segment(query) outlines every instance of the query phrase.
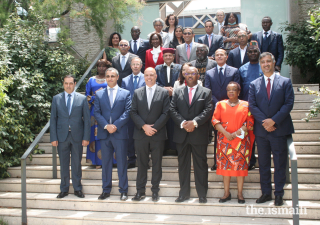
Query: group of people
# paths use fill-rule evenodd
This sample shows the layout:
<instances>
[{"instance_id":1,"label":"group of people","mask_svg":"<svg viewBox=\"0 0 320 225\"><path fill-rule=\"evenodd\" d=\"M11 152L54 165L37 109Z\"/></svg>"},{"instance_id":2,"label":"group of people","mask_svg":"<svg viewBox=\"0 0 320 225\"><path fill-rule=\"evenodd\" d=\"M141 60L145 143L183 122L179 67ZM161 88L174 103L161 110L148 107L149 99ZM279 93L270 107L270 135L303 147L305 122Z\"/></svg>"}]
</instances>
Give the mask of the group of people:
<instances>
[{"instance_id":1,"label":"group of people","mask_svg":"<svg viewBox=\"0 0 320 225\"><path fill-rule=\"evenodd\" d=\"M207 148L214 135L214 163L211 169L223 177L224 194L218 201L222 203L232 199L229 189L231 176L237 177L238 189L237 199L240 204L246 203L242 192L244 180L250 170L255 168L255 141L259 149L259 167L262 195L256 202L261 203L272 200L271 174L271 151L274 160L275 206L281 206L283 201L287 155L286 137L294 132L290 112L293 106L294 94L290 79L283 77L279 74L283 57L283 49L282 36L270 30L272 23L271 17L263 17L262 22L263 31L252 35L244 24L238 24L237 14L228 13L223 24L224 12L217 11L217 24L210 20L205 22L206 34L195 43L193 29L177 26L178 22L177 17L171 14L166 19L167 28L163 31L164 22L160 19L154 20L155 32L149 34L149 41L140 38L140 27L134 26L131 30L132 41L123 40L118 32L112 34L102 59L97 62L97 75L90 78L86 86L86 97L74 92L75 80L70 74L63 80L64 92L54 96L52 103L50 137L53 146L58 146L61 169L61 179L60 192L57 198L68 196L70 176L69 172L70 152L71 158L72 181L75 196L83 198L81 182L81 159L83 146L87 146L87 161L98 168L102 168L102 194L97 198L103 200L110 196L112 185L112 168L117 167L119 182L120 201L128 200L128 183L127 170L138 166L136 184L137 191L132 201L140 201L146 197L147 170L152 163L152 200L156 202L159 198L159 185L162 178L162 159L164 155L178 155L180 191L176 202L183 202L190 198L191 155L192 155L196 189L200 203L207 203L208 179ZM213 30L223 35L213 34ZM151 153L151 163L149 157Z\"/></svg>"}]
</instances>

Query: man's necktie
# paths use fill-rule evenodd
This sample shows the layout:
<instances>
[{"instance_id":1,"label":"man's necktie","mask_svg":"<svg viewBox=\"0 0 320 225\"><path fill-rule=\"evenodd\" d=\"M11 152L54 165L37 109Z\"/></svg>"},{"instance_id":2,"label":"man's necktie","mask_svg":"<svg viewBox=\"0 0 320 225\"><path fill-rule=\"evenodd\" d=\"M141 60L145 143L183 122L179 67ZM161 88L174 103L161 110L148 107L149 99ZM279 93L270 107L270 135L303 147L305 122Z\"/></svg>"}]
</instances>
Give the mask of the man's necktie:
<instances>
[{"instance_id":1,"label":"man's necktie","mask_svg":"<svg viewBox=\"0 0 320 225\"><path fill-rule=\"evenodd\" d=\"M269 43L268 42L267 36L268 32L264 32L264 34L262 46L262 52L267 52L268 50Z\"/></svg>"},{"instance_id":2,"label":"man's necktie","mask_svg":"<svg viewBox=\"0 0 320 225\"><path fill-rule=\"evenodd\" d=\"M190 58L190 45L188 45L187 48L187 55L189 61Z\"/></svg>"},{"instance_id":3,"label":"man's necktie","mask_svg":"<svg viewBox=\"0 0 320 225\"><path fill-rule=\"evenodd\" d=\"M133 47L134 54L137 54L137 42L138 41L134 40L134 49Z\"/></svg>"},{"instance_id":4,"label":"man's necktie","mask_svg":"<svg viewBox=\"0 0 320 225\"><path fill-rule=\"evenodd\" d=\"M191 105L192 99L192 92L193 88L189 88L189 105Z\"/></svg>"},{"instance_id":5,"label":"man's necktie","mask_svg":"<svg viewBox=\"0 0 320 225\"><path fill-rule=\"evenodd\" d=\"M211 35L208 35L208 37L209 49L211 46Z\"/></svg>"},{"instance_id":6,"label":"man's necktie","mask_svg":"<svg viewBox=\"0 0 320 225\"><path fill-rule=\"evenodd\" d=\"M269 78L268 77L267 90L268 100L270 100L270 96L271 86L271 81L270 83L271 79Z\"/></svg>"},{"instance_id":7,"label":"man's necktie","mask_svg":"<svg viewBox=\"0 0 320 225\"><path fill-rule=\"evenodd\" d=\"M110 105L112 108L113 104L113 92L114 88L110 88L109 91L110 89L109 102L110 100Z\"/></svg>"},{"instance_id":8,"label":"man's necktie","mask_svg":"<svg viewBox=\"0 0 320 225\"><path fill-rule=\"evenodd\" d=\"M218 70L220 70L219 73L219 78L221 85L223 81L223 73L222 72L223 68L222 67Z\"/></svg>"},{"instance_id":9,"label":"man's necktie","mask_svg":"<svg viewBox=\"0 0 320 225\"><path fill-rule=\"evenodd\" d=\"M137 87L137 80L138 76L134 75L134 80L133 85L135 91Z\"/></svg>"},{"instance_id":10,"label":"man's necktie","mask_svg":"<svg viewBox=\"0 0 320 225\"><path fill-rule=\"evenodd\" d=\"M71 111L70 113L71 109L71 94L68 94L67 105L67 109L70 116Z\"/></svg>"},{"instance_id":11,"label":"man's necktie","mask_svg":"<svg viewBox=\"0 0 320 225\"><path fill-rule=\"evenodd\" d=\"M124 70L125 64L125 58L126 60L125 56L122 56L121 65L122 70Z\"/></svg>"},{"instance_id":12,"label":"man's necktie","mask_svg":"<svg viewBox=\"0 0 320 225\"><path fill-rule=\"evenodd\" d=\"M152 100L152 88L148 88L149 92L147 102L148 100L148 108L150 109L151 104Z\"/></svg>"}]
</instances>

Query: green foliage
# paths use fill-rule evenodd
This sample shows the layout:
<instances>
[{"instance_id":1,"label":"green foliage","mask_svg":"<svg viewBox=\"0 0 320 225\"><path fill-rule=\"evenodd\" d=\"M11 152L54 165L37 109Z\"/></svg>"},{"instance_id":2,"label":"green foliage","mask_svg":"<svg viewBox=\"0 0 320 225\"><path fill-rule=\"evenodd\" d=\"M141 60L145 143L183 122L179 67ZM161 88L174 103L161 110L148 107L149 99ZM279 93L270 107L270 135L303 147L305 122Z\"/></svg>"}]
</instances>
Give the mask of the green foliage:
<instances>
[{"instance_id":1,"label":"green foliage","mask_svg":"<svg viewBox=\"0 0 320 225\"><path fill-rule=\"evenodd\" d=\"M0 178L10 176L6 171L7 167L20 164L20 158L34 138L34 134L38 133L49 119L52 97L63 90L62 84L62 80L65 75L70 74L76 75L87 68L87 64L75 60L73 56L67 53L67 47L61 43L59 46L50 46L46 39L45 33L46 29L45 20L40 16L29 10L27 20L22 20L15 12L11 15L3 29L0 29L0 49L3 53L0 57L0 81L1 79L0 91Z\"/></svg>"},{"instance_id":2,"label":"green foliage","mask_svg":"<svg viewBox=\"0 0 320 225\"><path fill-rule=\"evenodd\" d=\"M0 225L8 225L8 222L1 217L0 218Z\"/></svg>"},{"instance_id":3,"label":"green foliage","mask_svg":"<svg viewBox=\"0 0 320 225\"><path fill-rule=\"evenodd\" d=\"M320 65L317 64L317 61L320 55L320 47L319 42L312 38L314 35L314 31L310 29L309 24L305 21L301 21L297 23L293 24L284 23L286 24L282 28L282 30L291 32L287 34L285 42L285 54L286 52L285 58L286 62L291 66L296 66L300 69L300 73L302 77L306 77L307 74L311 72L312 76L309 82L316 83L320 83Z\"/></svg>"},{"instance_id":4,"label":"green foliage","mask_svg":"<svg viewBox=\"0 0 320 225\"><path fill-rule=\"evenodd\" d=\"M315 8L317 7L313 8L309 11L310 18L311 19L307 21L309 24L309 29L313 32L313 36L310 37L317 43L318 47L320 44L319 35L320 37L320 8ZM320 63L320 55L316 55L317 59L317 65L319 65Z\"/></svg>"}]
</instances>

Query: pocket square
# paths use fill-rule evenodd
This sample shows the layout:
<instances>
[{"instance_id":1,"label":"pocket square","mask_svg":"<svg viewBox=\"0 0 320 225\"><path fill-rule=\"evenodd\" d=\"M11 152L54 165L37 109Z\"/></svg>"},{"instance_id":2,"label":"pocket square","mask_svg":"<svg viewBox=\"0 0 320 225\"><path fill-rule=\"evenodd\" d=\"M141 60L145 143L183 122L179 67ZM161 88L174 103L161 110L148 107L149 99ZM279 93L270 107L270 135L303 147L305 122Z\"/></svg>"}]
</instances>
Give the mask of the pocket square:
<instances>
[{"instance_id":1,"label":"pocket square","mask_svg":"<svg viewBox=\"0 0 320 225\"><path fill-rule=\"evenodd\" d=\"M198 101L201 101L206 99L198 99Z\"/></svg>"}]
</instances>

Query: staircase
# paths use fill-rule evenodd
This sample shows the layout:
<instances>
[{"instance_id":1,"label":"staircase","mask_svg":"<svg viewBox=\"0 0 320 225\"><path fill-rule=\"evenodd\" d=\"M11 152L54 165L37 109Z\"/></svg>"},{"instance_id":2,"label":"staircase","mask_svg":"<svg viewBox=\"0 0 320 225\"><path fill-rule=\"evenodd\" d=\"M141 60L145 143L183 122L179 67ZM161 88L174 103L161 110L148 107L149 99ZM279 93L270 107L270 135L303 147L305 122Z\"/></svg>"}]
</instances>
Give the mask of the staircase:
<instances>
[{"instance_id":1,"label":"staircase","mask_svg":"<svg viewBox=\"0 0 320 225\"><path fill-rule=\"evenodd\" d=\"M39 148L45 150L45 154L31 156L33 160L28 160L27 169L27 206L28 224L66 224L70 225L125 224L208 224L292 224L291 184L285 184L284 207L274 208L273 201L257 205L254 201L261 195L258 169L251 171L245 181L243 193L247 203L242 205L237 203L237 186L235 177L231 179L231 188L232 200L223 204L218 202L219 198L223 196L223 186L222 177L209 170L209 177L208 204L199 204L195 188L193 170L191 176L191 200L179 204L174 202L179 193L178 170L178 162L176 156L163 156L163 174L160 186L160 201L156 203L151 201L151 187L150 180L152 167L148 170L147 197L144 201L132 203L131 199L136 192L136 187L135 183L137 168L128 169L129 189L129 198L125 203L119 200L117 169L113 169L113 187L110 198L102 201L97 199L102 190L101 169L92 168L86 161L86 148L83 149L82 169L83 173L82 179L83 191L86 196L83 200L73 195L73 189L71 184L69 195L63 199L56 199L57 195L60 191L59 187L60 183L59 179L52 179L52 151L48 133L42 139ZM294 108L291 113L296 133L292 135L298 158L299 206L303 208L300 212L300 224L316 225L320 223L320 117L307 123L301 120L308 111L314 97L295 92L295 101ZM11 178L0 180L0 217L9 224L21 224L21 167L12 167L7 171L11 174ZM213 163L213 142L208 147L208 163L210 167ZM305 85L314 90L319 90L319 85ZM294 85L295 91L302 85ZM59 178L60 168L58 162L58 178Z\"/></svg>"}]
</instances>

